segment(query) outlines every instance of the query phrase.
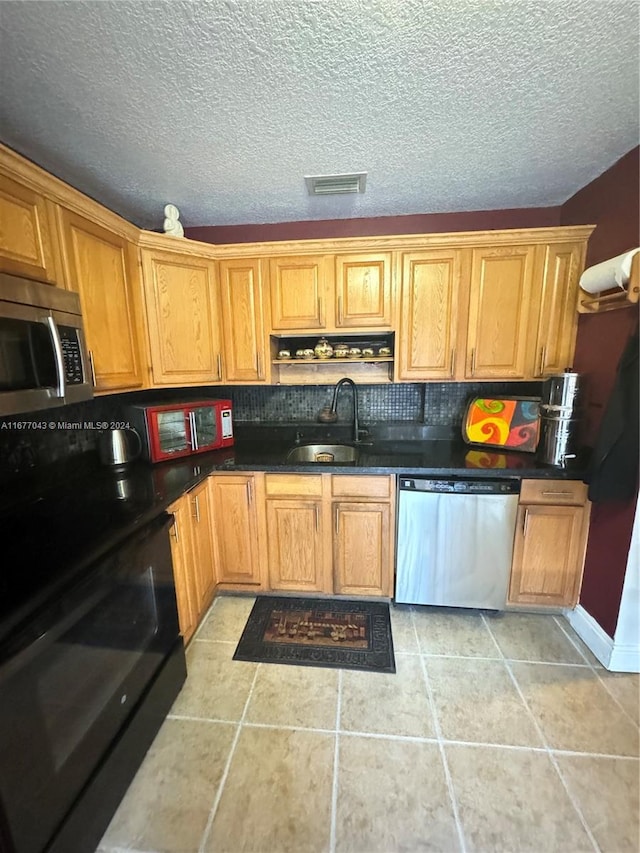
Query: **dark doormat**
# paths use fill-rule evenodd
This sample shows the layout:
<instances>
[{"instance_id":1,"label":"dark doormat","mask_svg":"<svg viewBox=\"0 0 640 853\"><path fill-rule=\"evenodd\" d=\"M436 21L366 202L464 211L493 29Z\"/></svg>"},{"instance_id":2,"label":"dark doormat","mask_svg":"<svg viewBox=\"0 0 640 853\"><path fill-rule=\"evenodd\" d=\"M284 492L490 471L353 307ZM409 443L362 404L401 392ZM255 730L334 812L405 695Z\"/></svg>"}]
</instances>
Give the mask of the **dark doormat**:
<instances>
[{"instance_id":1,"label":"dark doormat","mask_svg":"<svg viewBox=\"0 0 640 853\"><path fill-rule=\"evenodd\" d=\"M339 668L391 673L396 672L390 621L389 607L386 602L260 596L256 599L233 657L234 660Z\"/></svg>"}]
</instances>

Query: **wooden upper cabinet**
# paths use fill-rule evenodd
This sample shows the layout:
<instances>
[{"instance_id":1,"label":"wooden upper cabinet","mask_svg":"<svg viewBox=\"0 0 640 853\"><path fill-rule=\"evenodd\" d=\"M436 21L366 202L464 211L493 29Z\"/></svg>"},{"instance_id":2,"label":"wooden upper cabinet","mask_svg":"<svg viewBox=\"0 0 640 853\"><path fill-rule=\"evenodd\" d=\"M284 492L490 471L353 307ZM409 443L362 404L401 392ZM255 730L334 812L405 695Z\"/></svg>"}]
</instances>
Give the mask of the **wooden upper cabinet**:
<instances>
[{"instance_id":1,"label":"wooden upper cabinet","mask_svg":"<svg viewBox=\"0 0 640 853\"><path fill-rule=\"evenodd\" d=\"M553 243L541 248L544 253L542 280L541 306L536 341L534 376L539 378L564 371L568 367L572 367L577 330L577 305L580 275L584 265L584 244Z\"/></svg>"},{"instance_id":2,"label":"wooden upper cabinet","mask_svg":"<svg viewBox=\"0 0 640 853\"><path fill-rule=\"evenodd\" d=\"M435 379L450 379L456 377L456 367L464 360L457 355L457 335L461 280L461 250L430 250L402 254L401 306L398 354L398 378L406 380Z\"/></svg>"},{"instance_id":3,"label":"wooden upper cabinet","mask_svg":"<svg viewBox=\"0 0 640 853\"><path fill-rule=\"evenodd\" d=\"M60 277L60 270L57 260L57 238L53 204L41 195L0 173L0 270L12 274L26 277L45 282L55 283Z\"/></svg>"},{"instance_id":4,"label":"wooden upper cabinet","mask_svg":"<svg viewBox=\"0 0 640 853\"><path fill-rule=\"evenodd\" d=\"M269 280L271 319L271 326L274 331L300 329L324 329L327 322L327 316L333 312L333 273L332 258L325 256L301 256L297 257L271 258L269 262Z\"/></svg>"},{"instance_id":5,"label":"wooden upper cabinet","mask_svg":"<svg viewBox=\"0 0 640 853\"><path fill-rule=\"evenodd\" d=\"M140 355L135 306L135 292L139 285L136 249L127 239L67 209L60 207L58 213L62 243L65 280L68 288L79 293L87 342L95 376L96 389L107 391L134 389L143 386L144 375Z\"/></svg>"},{"instance_id":6,"label":"wooden upper cabinet","mask_svg":"<svg viewBox=\"0 0 640 853\"><path fill-rule=\"evenodd\" d=\"M391 258L390 253L341 255L336 256L336 328L391 328L392 316Z\"/></svg>"},{"instance_id":7,"label":"wooden upper cabinet","mask_svg":"<svg viewBox=\"0 0 640 853\"><path fill-rule=\"evenodd\" d=\"M268 382L269 366L266 356L266 344L267 330L265 326L262 297L262 261L258 259L235 259L220 261L220 282L224 347L224 370L227 382Z\"/></svg>"},{"instance_id":8,"label":"wooden upper cabinet","mask_svg":"<svg viewBox=\"0 0 640 853\"><path fill-rule=\"evenodd\" d=\"M321 331L388 329L392 327L393 311L391 262L391 252L374 254L321 255L274 257L269 260L269 283L272 332L303 330L309 332Z\"/></svg>"},{"instance_id":9,"label":"wooden upper cabinet","mask_svg":"<svg viewBox=\"0 0 640 853\"><path fill-rule=\"evenodd\" d=\"M214 262L205 258L142 248L141 253L151 355L153 385L213 384L222 380L222 345L220 331Z\"/></svg>"},{"instance_id":10,"label":"wooden upper cabinet","mask_svg":"<svg viewBox=\"0 0 640 853\"><path fill-rule=\"evenodd\" d=\"M531 375L532 331L532 313L537 321L539 302L539 291L534 285L535 246L506 246L472 249L472 260L465 379L523 379Z\"/></svg>"}]
</instances>

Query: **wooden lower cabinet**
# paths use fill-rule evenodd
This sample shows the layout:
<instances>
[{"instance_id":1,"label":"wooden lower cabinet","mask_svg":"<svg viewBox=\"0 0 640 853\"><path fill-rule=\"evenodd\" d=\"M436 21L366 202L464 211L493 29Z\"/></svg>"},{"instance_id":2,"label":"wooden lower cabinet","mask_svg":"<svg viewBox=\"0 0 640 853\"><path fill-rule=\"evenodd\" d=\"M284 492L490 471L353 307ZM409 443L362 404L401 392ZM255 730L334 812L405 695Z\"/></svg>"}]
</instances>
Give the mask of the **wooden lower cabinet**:
<instances>
[{"instance_id":1,"label":"wooden lower cabinet","mask_svg":"<svg viewBox=\"0 0 640 853\"><path fill-rule=\"evenodd\" d=\"M195 575L195 585L197 596L197 609L199 614L203 614L209 606L215 593L216 580L212 534L212 519L210 493L206 480L188 494Z\"/></svg>"},{"instance_id":2,"label":"wooden lower cabinet","mask_svg":"<svg viewBox=\"0 0 640 853\"><path fill-rule=\"evenodd\" d=\"M209 477L208 482L211 504L211 524L216 570L216 580L218 584L231 584L251 586L261 586L258 535L258 522L256 508L256 478L252 475L236 475L215 474Z\"/></svg>"},{"instance_id":3,"label":"wooden lower cabinet","mask_svg":"<svg viewBox=\"0 0 640 853\"><path fill-rule=\"evenodd\" d=\"M170 506L168 511L174 515L174 524L171 530L171 546L179 625L185 644L189 641L198 624L196 576L194 566L194 554L191 535L189 495L184 495L180 499Z\"/></svg>"},{"instance_id":4,"label":"wooden lower cabinet","mask_svg":"<svg viewBox=\"0 0 640 853\"><path fill-rule=\"evenodd\" d=\"M590 506L586 498L586 488L583 483L559 481L523 481L518 515L508 603L512 605L532 605L572 607L578 602L588 530Z\"/></svg>"},{"instance_id":5,"label":"wooden lower cabinet","mask_svg":"<svg viewBox=\"0 0 640 853\"><path fill-rule=\"evenodd\" d=\"M323 552L323 539L322 506L321 501L276 499L266 501L266 516L268 536L268 559L270 587L275 590L290 590L316 592L326 591Z\"/></svg>"},{"instance_id":6,"label":"wooden lower cabinet","mask_svg":"<svg viewBox=\"0 0 640 853\"><path fill-rule=\"evenodd\" d=\"M390 581L392 576L391 555L391 507L389 503L382 504L359 501L333 503L333 511L335 520L333 565L334 569L334 593L350 595L374 595L391 596Z\"/></svg>"},{"instance_id":7,"label":"wooden lower cabinet","mask_svg":"<svg viewBox=\"0 0 640 853\"><path fill-rule=\"evenodd\" d=\"M394 534L392 528L394 492L393 478L363 475L267 474L265 478L265 533L267 544L269 583L271 589L301 592L323 592L328 594L391 596Z\"/></svg>"}]
</instances>

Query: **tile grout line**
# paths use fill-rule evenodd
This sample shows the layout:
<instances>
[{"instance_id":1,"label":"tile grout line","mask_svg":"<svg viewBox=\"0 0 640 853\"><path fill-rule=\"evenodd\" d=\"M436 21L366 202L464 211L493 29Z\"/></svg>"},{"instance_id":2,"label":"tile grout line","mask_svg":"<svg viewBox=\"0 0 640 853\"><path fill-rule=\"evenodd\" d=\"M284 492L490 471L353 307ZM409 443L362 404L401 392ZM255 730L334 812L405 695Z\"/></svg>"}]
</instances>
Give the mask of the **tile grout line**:
<instances>
[{"instance_id":1,"label":"tile grout line","mask_svg":"<svg viewBox=\"0 0 640 853\"><path fill-rule=\"evenodd\" d=\"M583 657L602 685L610 697L634 726L640 730L640 721L636 721L617 698L609 689L606 681L600 673L600 668L593 665L575 642L563 624L559 621L559 617L555 617L558 625L565 635ZM603 671L610 671L606 667L602 667Z\"/></svg>"},{"instance_id":2,"label":"tile grout line","mask_svg":"<svg viewBox=\"0 0 640 853\"><path fill-rule=\"evenodd\" d=\"M565 636L587 664L590 668L594 669L593 665L587 657L582 650L574 640L574 639L565 628L559 619L561 618L554 614L553 619L555 623L561 630Z\"/></svg>"},{"instance_id":3,"label":"tile grout line","mask_svg":"<svg viewBox=\"0 0 640 853\"><path fill-rule=\"evenodd\" d=\"M192 641L196 641L199 635L208 621L219 599L216 595L214 598L205 615L201 620L197 628L192 637Z\"/></svg>"},{"instance_id":4,"label":"tile grout line","mask_svg":"<svg viewBox=\"0 0 640 853\"><path fill-rule=\"evenodd\" d=\"M427 743L436 744L440 742L437 737L427 737L355 730L342 729L338 732L334 729L326 729L300 725L291 725L245 721L242 728L251 729L251 728L284 731L297 731L328 735L334 735L338 734L342 737L364 738L396 741L408 743ZM541 746L531 746L519 744L510 744L488 741L467 741L458 739L441 737L443 745L478 747L487 747L505 750L522 751L531 751L545 753L549 751L557 755L561 755L591 758L604 758L636 762L640 762L640 756L623 755L611 753L583 752L576 750L567 750ZM170 719L183 720L206 724L237 726L238 721L213 718L194 717L185 715L171 715Z\"/></svg>"},{"instance_id":5,"label":"tile grout line","mask_svg":"<svg viewBox=\"0 0 640 853\"><path fill-rule=\"evenodd\" d=\"M551 661L535 660L520 658L507 658L503 655L489 656L436 653L423 651L413 652L404 650L395 651L396 656L419 657L424 657L440 659L448 659L474 661L488 661L492 662L499 661L508 660L513 663L531 663L542 664L552 666L570 666L587 669L593 669L592 665L588 662L582 663L570 663L563 661Z\"/></svg>"},{"instance_id":6,"label":"tile grout line","mask_svg":"<svg viewBox=\"0 0 640 853\"><path fill-rule=\"evenodd\" d=\"M430 708L445 779L455 823L461 853L466 853L466 842L463 827L458 808L457 800L445 750L436 707L426 667L425 656L420 654L420 660L426 692ZM418 649L422 649L420 643L415 622L415 613L411 610L411 620Z\"/></svg>"},{"instance_id":7,"label":"tile grout line","mask_svg":"<svg viewBox=\"0 0 640 853\"><path fill-rule=\"evenodd\" d=\"M167 719L192 721L195 722L200 722L208 724L225 724L235 726L238 724L238 720L208 717L202 717L185 714L175 714L171 713L167 715Z\"/></svg>"},{"instance_id":8,"label":"tile grout line","mask_svg":"<svg viewBox=\"0 0 640 853\"><path fill-rule=\"evenodd\" d=\"M340 745L341 707L342 703L343 669L338 669L338 691L336 711L334 757L331 808L330 833L330 840L329 847L330 853L335 853L336 845L336 835L337 813L339 768Z\"/></svg>"},{"instance_id":9,"label":"tile grout line","mask_svg":"<svg viewBox=\"0 0 640 853\"><path fill-rule=\"evenodd\" d=\"M551 763L591 843L596 853L602 852L594 836L576 799L571 792L558 764L557 760L550 747L542 729L528 703L515 677L509 661L505 658L484 614L480 614L496 646L501 652L504 664L511 680L526 710L536 729Z\"/></svg>"},{"instance_id":10,"label":"tile grout line","mask_svg":"<svg viewBox=\"0 0 640 853\"><path fill-rule=\"evenodd\" d=\"M198 849L198 853L204 853L206 844L214 821L228 776L235 751L243 725L243 724L253 692L261 664L257 664L255 672L247 698L245 702L242 714L237 726L236 732L231 747L212 807L210 811L206 826Z\"/></svg>"}]
</instances>

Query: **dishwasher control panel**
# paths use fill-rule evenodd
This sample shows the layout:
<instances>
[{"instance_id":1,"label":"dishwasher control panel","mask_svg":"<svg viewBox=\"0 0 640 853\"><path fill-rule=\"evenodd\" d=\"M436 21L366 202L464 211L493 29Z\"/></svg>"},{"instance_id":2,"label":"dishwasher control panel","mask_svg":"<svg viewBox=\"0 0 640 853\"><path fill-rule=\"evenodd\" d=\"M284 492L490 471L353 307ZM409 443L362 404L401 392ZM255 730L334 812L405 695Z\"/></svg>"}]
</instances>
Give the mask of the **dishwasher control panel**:
<instances>
[{"instance_id":1,"label":"dishwasher control panel","mask_svg":"<svg viewBox=\"0 0 640 853\"><path fill-rule=\"evenodd\" d=\"M400 490L460 494L480 494L493 495L520 494L520 481L516 479L468 479L464 480L452 479L414 478L400 477L399 482Z\"/></svg>"}]
</instances>

